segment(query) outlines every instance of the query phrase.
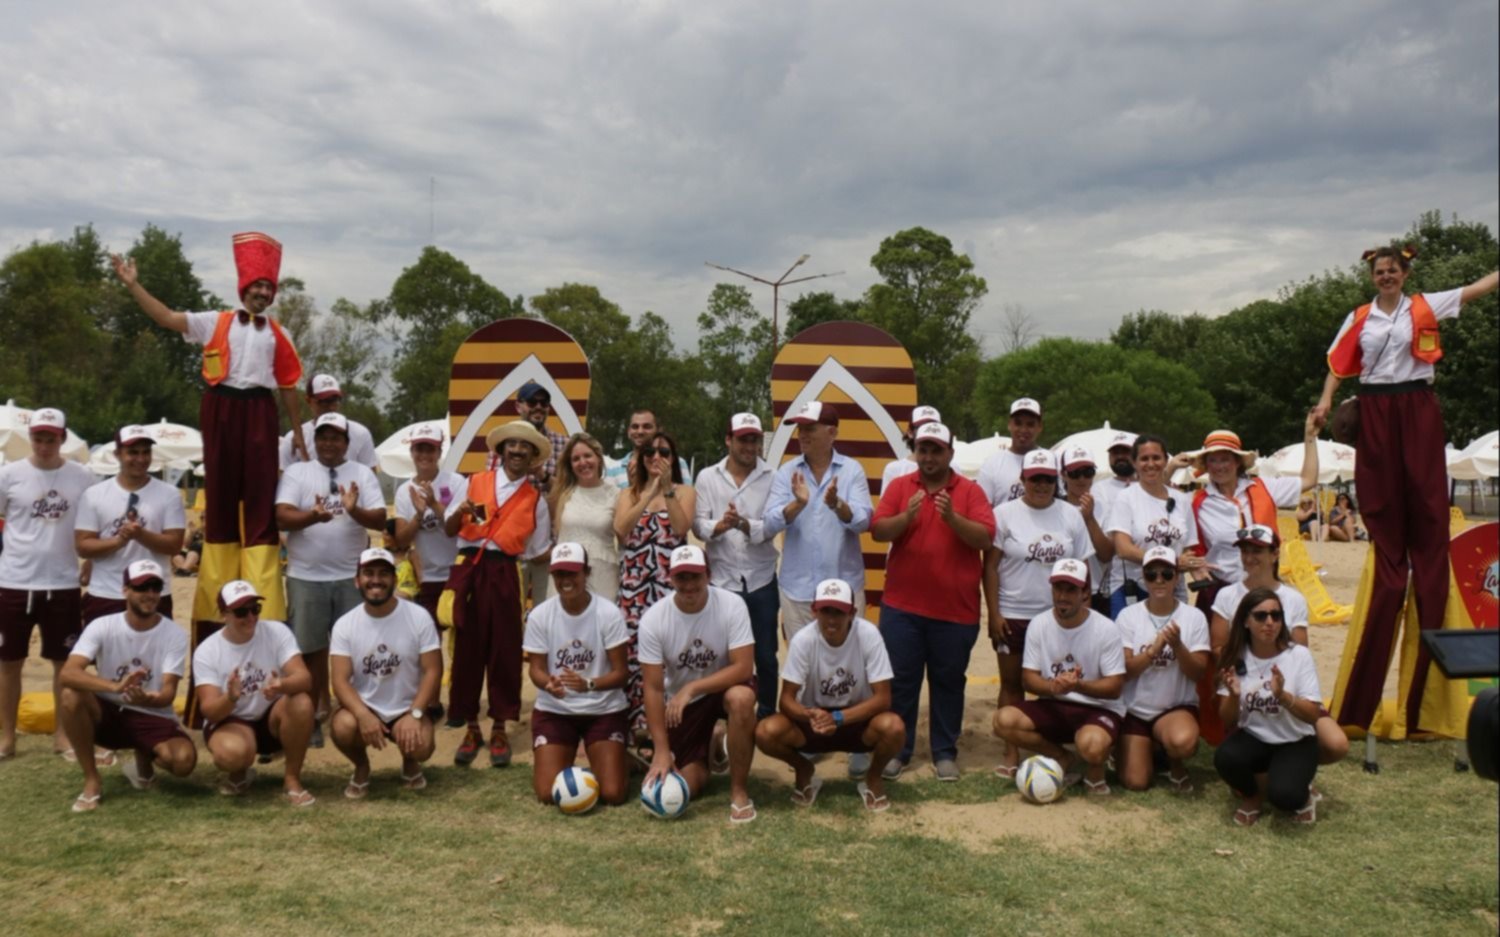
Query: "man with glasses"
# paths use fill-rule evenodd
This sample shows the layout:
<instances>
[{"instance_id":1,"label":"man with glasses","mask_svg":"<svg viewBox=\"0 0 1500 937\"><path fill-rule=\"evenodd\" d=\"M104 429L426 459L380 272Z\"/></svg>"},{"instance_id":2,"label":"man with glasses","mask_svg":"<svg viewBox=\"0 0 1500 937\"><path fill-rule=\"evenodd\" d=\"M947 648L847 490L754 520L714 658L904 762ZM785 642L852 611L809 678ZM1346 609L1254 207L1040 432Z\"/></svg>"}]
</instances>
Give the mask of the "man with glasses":
<instances>
[{"instance_id":1,"label":"man with glasses","mask_svg":"<svg viewBox=\"0 0 1500 937\"><path fill-rule=\"evenodd\" d=\"M523 385L517 395L516 411L519 416L549 440L551 454L531 472L530 481L544 498L549 494L556 474L557 460L567 443L567 437L554 432L546 424L551 411L551 392L532 380ZM524 594L530 597L532 607L546 600L550 583L549 554L545 551L540 555L525 563L522 569ZM552 543L549 530L548 550Z\"/></svg>"},{"instance_id":2,"label":"man with glasses","mask_svg":"<svg viewBox=\"0 0 1500 937\"><path fill-rule=\"evenodd\" d=\"M179 725L173 706L178 682L186 663L188 639L183 628L157 611L166 580L161 568L151 559L133 561L122 574L127 610L94 620L83 630L62 668L59 722L72 743L84 776L84 788L72 805L74 813L96 810L102 797L102 782L95 754L95 744L108 750L133 749L134 757L126 757L122 768L131 785L139 791L154 787L158 765L177 777L188 777L196 765L196 747Z\"/></svg>"},{"instance_id":3,"label":"man with glasses","mask_svg":"<svg viewBox=\"0 0 1500 937\"><path fill-rule=\"evenodd\" d=\"M316 374L307 382L306 395L313 417L301 424L301 431L305 452L312 453L315 422L323 414L340 412L344 396L337 378L327 374ZM347 456L348 460L376 469L378 465L375 443L369 430L362 424L347 417L350 441ZM290 431L281 438L279 450L279 464L283 471L298 458L293 448L293 435Z\"/></svg>"},{"instance_id":4,"label":"man with glasses","mask_svg":"<svg viewBox=\"0 0 1500 937\"><path fill-rule=\"evenodd\" d=\"M64 413L54 408L41 408L32 413L29 427L32 455L0 467L0 512L5 516L5 549L0 555L0 763L15 756L16 729L23 668L33 627L41 630L41 656L52 662L54 705L60 702L59 674L81 629L79 566L74 543L75 520L85 491L98 481L85 466L63 459L59 452L67 434ZM54 737L54 751L67 754L67 741L59 725Z\"/></svg>"},{"instance_id":5,"label":"man with glasses","mask_svg":"<svg viewBox=\"0 0 1500 937\"><path fill-rule=\"evenodd\" d=\"M114 450L121 469L114 479L101 482L85 492L79 508L74 535L77 556L92 561L91 578L82 605L84 622L125 610L125 599L120 584L124 569L137 559L151 559L166 570L184 542L186 521L182 497L175 487L150 476L155 442L144 426L132 425L117 430ZM169 591L161 597L158 609L167 619L173 616L172 598Z\"/></svg>"},{"instance_id":6,"label":"man with glasses","mask_svg":"<svg viewBox=\"0 0 1500 937\"><path fill-rule=\"evenodd\" d=\"M341 414L329 413L317 418L314 434L316 461L293 463L282 476L276 499L277 524L287 535L287 590L291 624L312 676L312 696L319 724L326 717L329 705L328 645L333 622L360 603L359 592L348 575L369 543L369 531L383 531L387 515L378 480L368 467L346 460L349 439L347 421ZM312 747L323 747L321 725L313 729Z\"/></svg>"},{"instance_id":7,"label":"man with glasses","mask_svg":"<svg viewBox=\"0 0 1500 937\"><path fill-rule=\"evenodd\" d=\"M312 680L290 629L280 622L260 619L264 601L247 581L233 581L221 590L219 601L224 627L200 644L193 656L195 691L204 720L203 739L216 767L227 776L218 789L225 796L242 796L249 791L255 776L253 765L258 757L285 752L284 799L294 807L312 806L316 799L304 788L300 776L313 726Z\"/></svg>"}]
</instances>

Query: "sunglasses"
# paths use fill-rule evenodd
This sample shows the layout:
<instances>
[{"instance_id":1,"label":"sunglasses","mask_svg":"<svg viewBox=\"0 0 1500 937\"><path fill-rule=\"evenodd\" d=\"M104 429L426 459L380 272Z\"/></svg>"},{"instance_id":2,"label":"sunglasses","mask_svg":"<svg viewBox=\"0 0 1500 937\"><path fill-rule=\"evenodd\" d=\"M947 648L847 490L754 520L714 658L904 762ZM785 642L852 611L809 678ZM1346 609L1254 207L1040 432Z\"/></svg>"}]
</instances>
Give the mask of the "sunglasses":
<instances>
[{"instance_id":1,"label":"sunglasses","mask_svg":"<svg viewBox=\"0 0 1500 937\"><path fill-rule=\"evenodd\" d=\"M1091 467L1079 469L1071 470L1066 473L1068 478L1074 480L1092 478L1096 476L1096 470Z\"/></svg>"},{"instance_id":2,"label":"sunglasses","mask_svg":"<svg viewBox=\"0 0 1500 937\"><path fill-rule=\"evenodd\" d=\"M1254 610L1250 614L1253 619L1259 623L1264 623L1270 621L1281 624L1284 620L1283 610Z\"/></svg>"},{"instance_id":3,"label":"sunglasses","mask_svg":"<svg viewBox=\"0 0 1500 937\"><path fill-rule=\"evenodd\" d=\"M664 458L669 458L674 455L673 450L667 447L647 447L644 451L647 456L654 454Z\"/></svg>"},{"instance_id":4,"label":"sunglasses","mask_svg":"<svg viewBox=\"0 0 1500 937\"><path fill-rule=\"evenodd\" d=\"M1176 575L1176 570L1169 568L1153 569L1143 571L1142 576L1144 580L1149 583L1159 582L1157 581L1169 582L1175 579Z\"/></svg>"},{"instance_id":5,"label":"sunglasses","mask_svg":"<svg viewBox=\"0 0 1500 937\"><path fill-rule=\"evenodd\" d=\"M160 593L164 591L164 585L162 581L158 580L151 580L142 584L130 586L132 589L139 592L156 593Z\"/></svg>"},{"instance_id":6,"label":"sunglasses","mask_svg":"<svg viewBox=\"0 0 1500 937\"><path fill-rule=\"evenodd\" d=\"M1252 530L1247 528L1236 531L1236 540L1241 543L1248 542L1266 546L1272 546L1272 539L1264 530Z\"/></svg>"},{"instance_id":7,"label":"sunglasses","mask_svg":"<svg viewBox=\"0 0 1500 937\"><path fill-rule=\"evenodd\" d=\"M340 495L338 483L336 467L329 467L329 493L332 495Z\"/></svg>"},{"instance_id":8,"label":"sunglasses","mask_svg":"<svg viewBox=\"0 0 1500 937\"><path fill-rule=\"evenodd\" d=\"M127 500L126 517L133 520L138 516L139 494L135 492L131 492Z\"/></svg>"},{"instance_id":9,"label":"sunglasses","mask_svg":"<svg viewBox=\"0 0 1500 937\"><path fill-rule=\"evenodd\" d=\"M1053 475L1039 474L1030 476L1025 480L1029 483L1035 483L1047 486L1055 486L1057 483L1057 477Z\"/></svg>"},{"instance_id":10,"label":"sunglasses","mask_svg":"<svg viewBox=\"0 0 1500 937\"><path fill-rule=\"evenodd\" d=\"M232 609L231 613L233 617L240 619L253 615L257 616L261 613L262 607L261 603L257 602Z\"/></svg>"}]
</instances>

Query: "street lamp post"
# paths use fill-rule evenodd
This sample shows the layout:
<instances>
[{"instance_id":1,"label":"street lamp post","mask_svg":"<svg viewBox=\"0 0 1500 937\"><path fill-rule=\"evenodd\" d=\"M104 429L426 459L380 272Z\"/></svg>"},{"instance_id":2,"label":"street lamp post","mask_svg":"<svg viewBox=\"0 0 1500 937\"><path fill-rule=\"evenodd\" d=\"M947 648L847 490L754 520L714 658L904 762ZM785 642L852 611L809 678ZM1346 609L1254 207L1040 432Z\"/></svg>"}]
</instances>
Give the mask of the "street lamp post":
<instances>
[{"instance_id":1,"label":"street lamp post","mask_svg":"<svg viewBox=\"0 0 1500 937\"><path fill-rule=\"evenodd\" d=\"M819 274L792 279L787 279L794 271L809 259L811 255L803 253L777 280L773 281L733 268L710 262L705 262L706 266L738 275L759 283L771 286L773 291L772 351L774 355L779 343L779 288L783 285L789 285L822 278L842 275L843 271Z\"/></svg>"}]
</instances>

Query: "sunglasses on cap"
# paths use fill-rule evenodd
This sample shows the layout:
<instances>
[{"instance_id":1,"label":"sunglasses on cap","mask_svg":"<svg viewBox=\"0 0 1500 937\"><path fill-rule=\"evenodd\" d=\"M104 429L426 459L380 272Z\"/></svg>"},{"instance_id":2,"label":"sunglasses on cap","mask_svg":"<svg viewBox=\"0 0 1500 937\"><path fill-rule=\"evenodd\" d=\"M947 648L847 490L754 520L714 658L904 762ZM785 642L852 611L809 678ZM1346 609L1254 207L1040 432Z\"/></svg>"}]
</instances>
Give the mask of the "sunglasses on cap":
<instances>
[{"instance_id":1,"label":"sunglasses on cap","mask_svg":"<svg viewBox=\"0 0 1500 937\"><path fill-rule=\"evenodd\" d=\"M1176 578L1176 570L1168 567L1143 570L1142 577L1147 583L1152 583L1160 581L1169 582Z\"/></svg>"},{"instance_id":2,"label":"sunglasses on cap","mask_svg":"<svg viewBox=\"0 0 1500 937\"><path fill-rule=\"evenodd\" d=\"M263 605L259 602L254 602L243 606L230 610L233 617L242 619L252 615L258 616L261 612Z\"/></svg>"},{"instance_id":3,"label":"sunglasses on cap","mask_svg":"<svg viewBox=\"0 0 1500 937\"><path fill-rule=\"evenodd\" d=\"M1273 545L1273 540L1265 531L1246 528L1236 531L1236 539L1242 546L1246 542L1269 547Z\"/></svg>"},{"instance_id":4,"label":"sunglasses on cap","mask_svg":"<svg viewBox=\"0 0 1500 937\"><path fill-rule=\"evenodd\" d=\"M1280 610L1254 610L1249 614L1256 622L1263 623L1269 621L1281 624L1284 620L1284 613Z\"/></svg>"},{"instance_id":5,"label":"sunglasses on cap","mask_svg":"<svg viewBox=\"0 0 1500 937\"><path fill-rule=\"evenodd\" d=\"M1094 467L1084 467L1084 468L1068 470L1066 474L1069 479L1075 480L1095 477L1096 471Z\"/></svg>"}]
</instances>

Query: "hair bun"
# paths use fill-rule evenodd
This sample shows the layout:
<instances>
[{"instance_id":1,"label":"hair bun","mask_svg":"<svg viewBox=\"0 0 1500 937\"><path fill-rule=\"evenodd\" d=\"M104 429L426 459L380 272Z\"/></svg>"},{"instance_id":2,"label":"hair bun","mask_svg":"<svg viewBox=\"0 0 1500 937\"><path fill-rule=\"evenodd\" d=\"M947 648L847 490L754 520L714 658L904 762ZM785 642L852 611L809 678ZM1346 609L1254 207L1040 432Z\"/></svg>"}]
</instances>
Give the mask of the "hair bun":
<instances>
[{"instance_id":1,"label":"hair bun","mask_svg":"<svg viewBox=\"0 0 1500 937\"><path fill-rule=\"evenodd\" d=\"M1367 262L1376 256L1378 249L1368 249L1363 252L1360 258L1361 262Z\"/></svg>"},{"instance_id":2,"label":"hair bun","mask_svg":"<svg viewBox=\"0 0 1500 937\"><path fill-rule=\"evenodd\" d=\"M1407 244L1400 249L1400 253L1408 260L1412 260L1418 258L1418 251L1415 245Z\"/></svg>"}]
</instances>

